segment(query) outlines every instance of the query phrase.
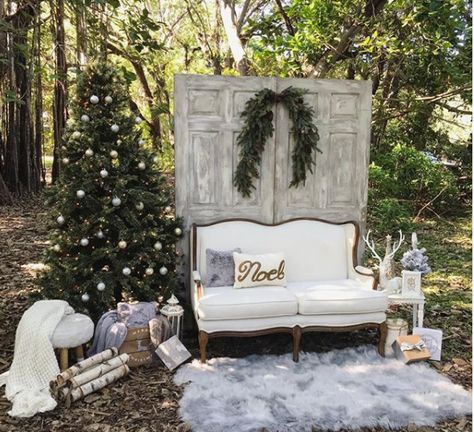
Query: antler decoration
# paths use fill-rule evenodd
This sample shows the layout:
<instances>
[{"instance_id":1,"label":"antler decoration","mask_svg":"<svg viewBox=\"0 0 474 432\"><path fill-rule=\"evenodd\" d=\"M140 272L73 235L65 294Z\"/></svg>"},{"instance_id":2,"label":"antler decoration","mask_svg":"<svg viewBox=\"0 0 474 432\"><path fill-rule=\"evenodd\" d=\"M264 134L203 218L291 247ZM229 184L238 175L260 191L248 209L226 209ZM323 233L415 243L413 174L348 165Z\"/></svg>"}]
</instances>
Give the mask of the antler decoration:
<instances>
[{"instance_id":1,"label":"antler decoration","mask_svg":"<svg viewBox=\"0 0 474 432\"><path fill-rule=\"evenodd\" d=\"M366 244L371 252L372 252L373 257L377 259L380 263L383 261L376 251L375 247L375 243L374 240L369 240L371 234L371 230L369 229L366 236L363 236L363 239Z\"/></svg>"},{"instance_id":2,"label":"antler decoration","mask_svg":"<svg viewBox=\"0 0 474 432\"><path fill-rule=\"evenodd\" d=\"M401 246L403 243L405 239L405 237L402 232L403 231L399 230L399 237L400 235L398 242L394 243L392 250L393 251L389 254L389 258L392 258Z\"/></svg>"}]
</instances>

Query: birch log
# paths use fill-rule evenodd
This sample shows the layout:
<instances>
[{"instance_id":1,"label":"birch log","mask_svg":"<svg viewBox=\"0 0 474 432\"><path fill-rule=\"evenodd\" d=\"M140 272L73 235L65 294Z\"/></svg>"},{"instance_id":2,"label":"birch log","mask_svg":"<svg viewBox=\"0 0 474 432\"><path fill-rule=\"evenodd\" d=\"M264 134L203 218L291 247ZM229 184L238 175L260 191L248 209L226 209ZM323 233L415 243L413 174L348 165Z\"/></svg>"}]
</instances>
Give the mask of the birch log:
<instances>
[{"instance_id":1,"label":"birch log","mask_svg":"<svg viewBox=\"0 0 474 432\"><path fill-rule=\"evenodd\" d=\"M68 380L90 368L95 365L101 363L110 359L117 356L118 350L115 346L104 351L86 359L74 365L67 369L57 376L56 383L58 388L62 387ZM54 383L53 381L50 386L53 387Z\"/></svg>"},{"instance_id":2,"label":"birch log","mask_svg":"<svg viewBox=\"0 0 474 432\"><path fill-rule=\"evenodd\" d=\"M71 389L70 390L67 395L66 402L66 407L70 407L71 403L80 399L116 381L129 373L129 367L126 365L122 365L95 379L86 383L82 386Z\"/></svg>"},{"instance_id":3,"label":"birch log","mask_svg":"<svg viewBox=\"0 0 474 432\"><path fill-rule=\"evenodd\" d=\"M129 355L125 353L120 355L88 369L81 373L70 379L69 383L71 388L74 388L82 386L85 384L102 376L114 369L116 369L123 365L126 365L129 359Z\"/></svg>"}]
</instances>

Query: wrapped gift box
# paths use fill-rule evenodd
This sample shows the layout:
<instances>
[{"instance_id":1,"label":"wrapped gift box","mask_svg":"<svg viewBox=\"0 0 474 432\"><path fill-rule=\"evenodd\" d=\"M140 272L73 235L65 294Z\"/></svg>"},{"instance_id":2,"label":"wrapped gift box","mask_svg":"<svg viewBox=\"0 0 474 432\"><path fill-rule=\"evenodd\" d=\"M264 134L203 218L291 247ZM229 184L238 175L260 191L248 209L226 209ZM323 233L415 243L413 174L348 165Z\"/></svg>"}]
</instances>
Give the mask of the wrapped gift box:
<instances>
[{"instance_id":1,"label":"wrapped gift box","mask_svg":"<svg viewBox=\"0 0 474 432\"><path fill-rule=\"evenodd\" d=\"M399 336L395 341L392 346L395 356L406 364L409 364L414 362L427 360L431 358L431 354L422 339L419 335L407 335L405 336Z\"/></svg>"}]
</instances>

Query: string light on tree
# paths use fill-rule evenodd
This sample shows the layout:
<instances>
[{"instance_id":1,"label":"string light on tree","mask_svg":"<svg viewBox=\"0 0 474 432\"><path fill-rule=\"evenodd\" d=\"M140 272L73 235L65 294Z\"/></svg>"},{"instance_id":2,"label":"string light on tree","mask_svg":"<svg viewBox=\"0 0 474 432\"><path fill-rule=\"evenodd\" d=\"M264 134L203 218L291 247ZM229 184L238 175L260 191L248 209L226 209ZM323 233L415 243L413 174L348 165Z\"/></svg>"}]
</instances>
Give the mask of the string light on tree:
<instances>
[{"instance_id":1,"label":"string light on tree","mask_svg":"<svg viewBox=\"0 0 474 432\"><path fill-rule=\"evenodd\" d=\"M94 105L99 103L99 97L95 95L92 95L89 100L90 100L91 103L94 104Z\"/></svg>"}]
</instances>

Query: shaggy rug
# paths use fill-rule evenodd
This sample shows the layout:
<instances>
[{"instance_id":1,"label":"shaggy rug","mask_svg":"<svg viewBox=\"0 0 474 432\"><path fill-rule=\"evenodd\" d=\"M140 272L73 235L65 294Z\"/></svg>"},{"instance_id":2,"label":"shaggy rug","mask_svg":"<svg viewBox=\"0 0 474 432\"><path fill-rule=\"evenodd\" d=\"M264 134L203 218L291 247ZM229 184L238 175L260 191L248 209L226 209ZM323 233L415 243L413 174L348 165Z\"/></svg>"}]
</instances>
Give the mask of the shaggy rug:
<instances>
[{"instance_id":1,"label":"shaggy rug","mask_svg":"<svg viewBox=\"0 0 474 432\"><path fill-rule=\"evenodd\" d=\"M471 414L471 394L434 370L424 363L405 365L397 360L379 357L373 346L363 346L324 353L301 353L299 363L293 363L290 354L279 356L266 355L262 356L254 355L242 359L222 358L211 359L207 364L202 364L197 360L180 368L175 376L176 384L185 384L184 394L180 402L180 416L191 424L193 432L213 432L234 431L239 432L260 431L263 427L273 432L324 430L354 429L379 426L390 429L404 427L411 423L418 425L433 425L440 420Z\"/></svg>"}]
</instances>

